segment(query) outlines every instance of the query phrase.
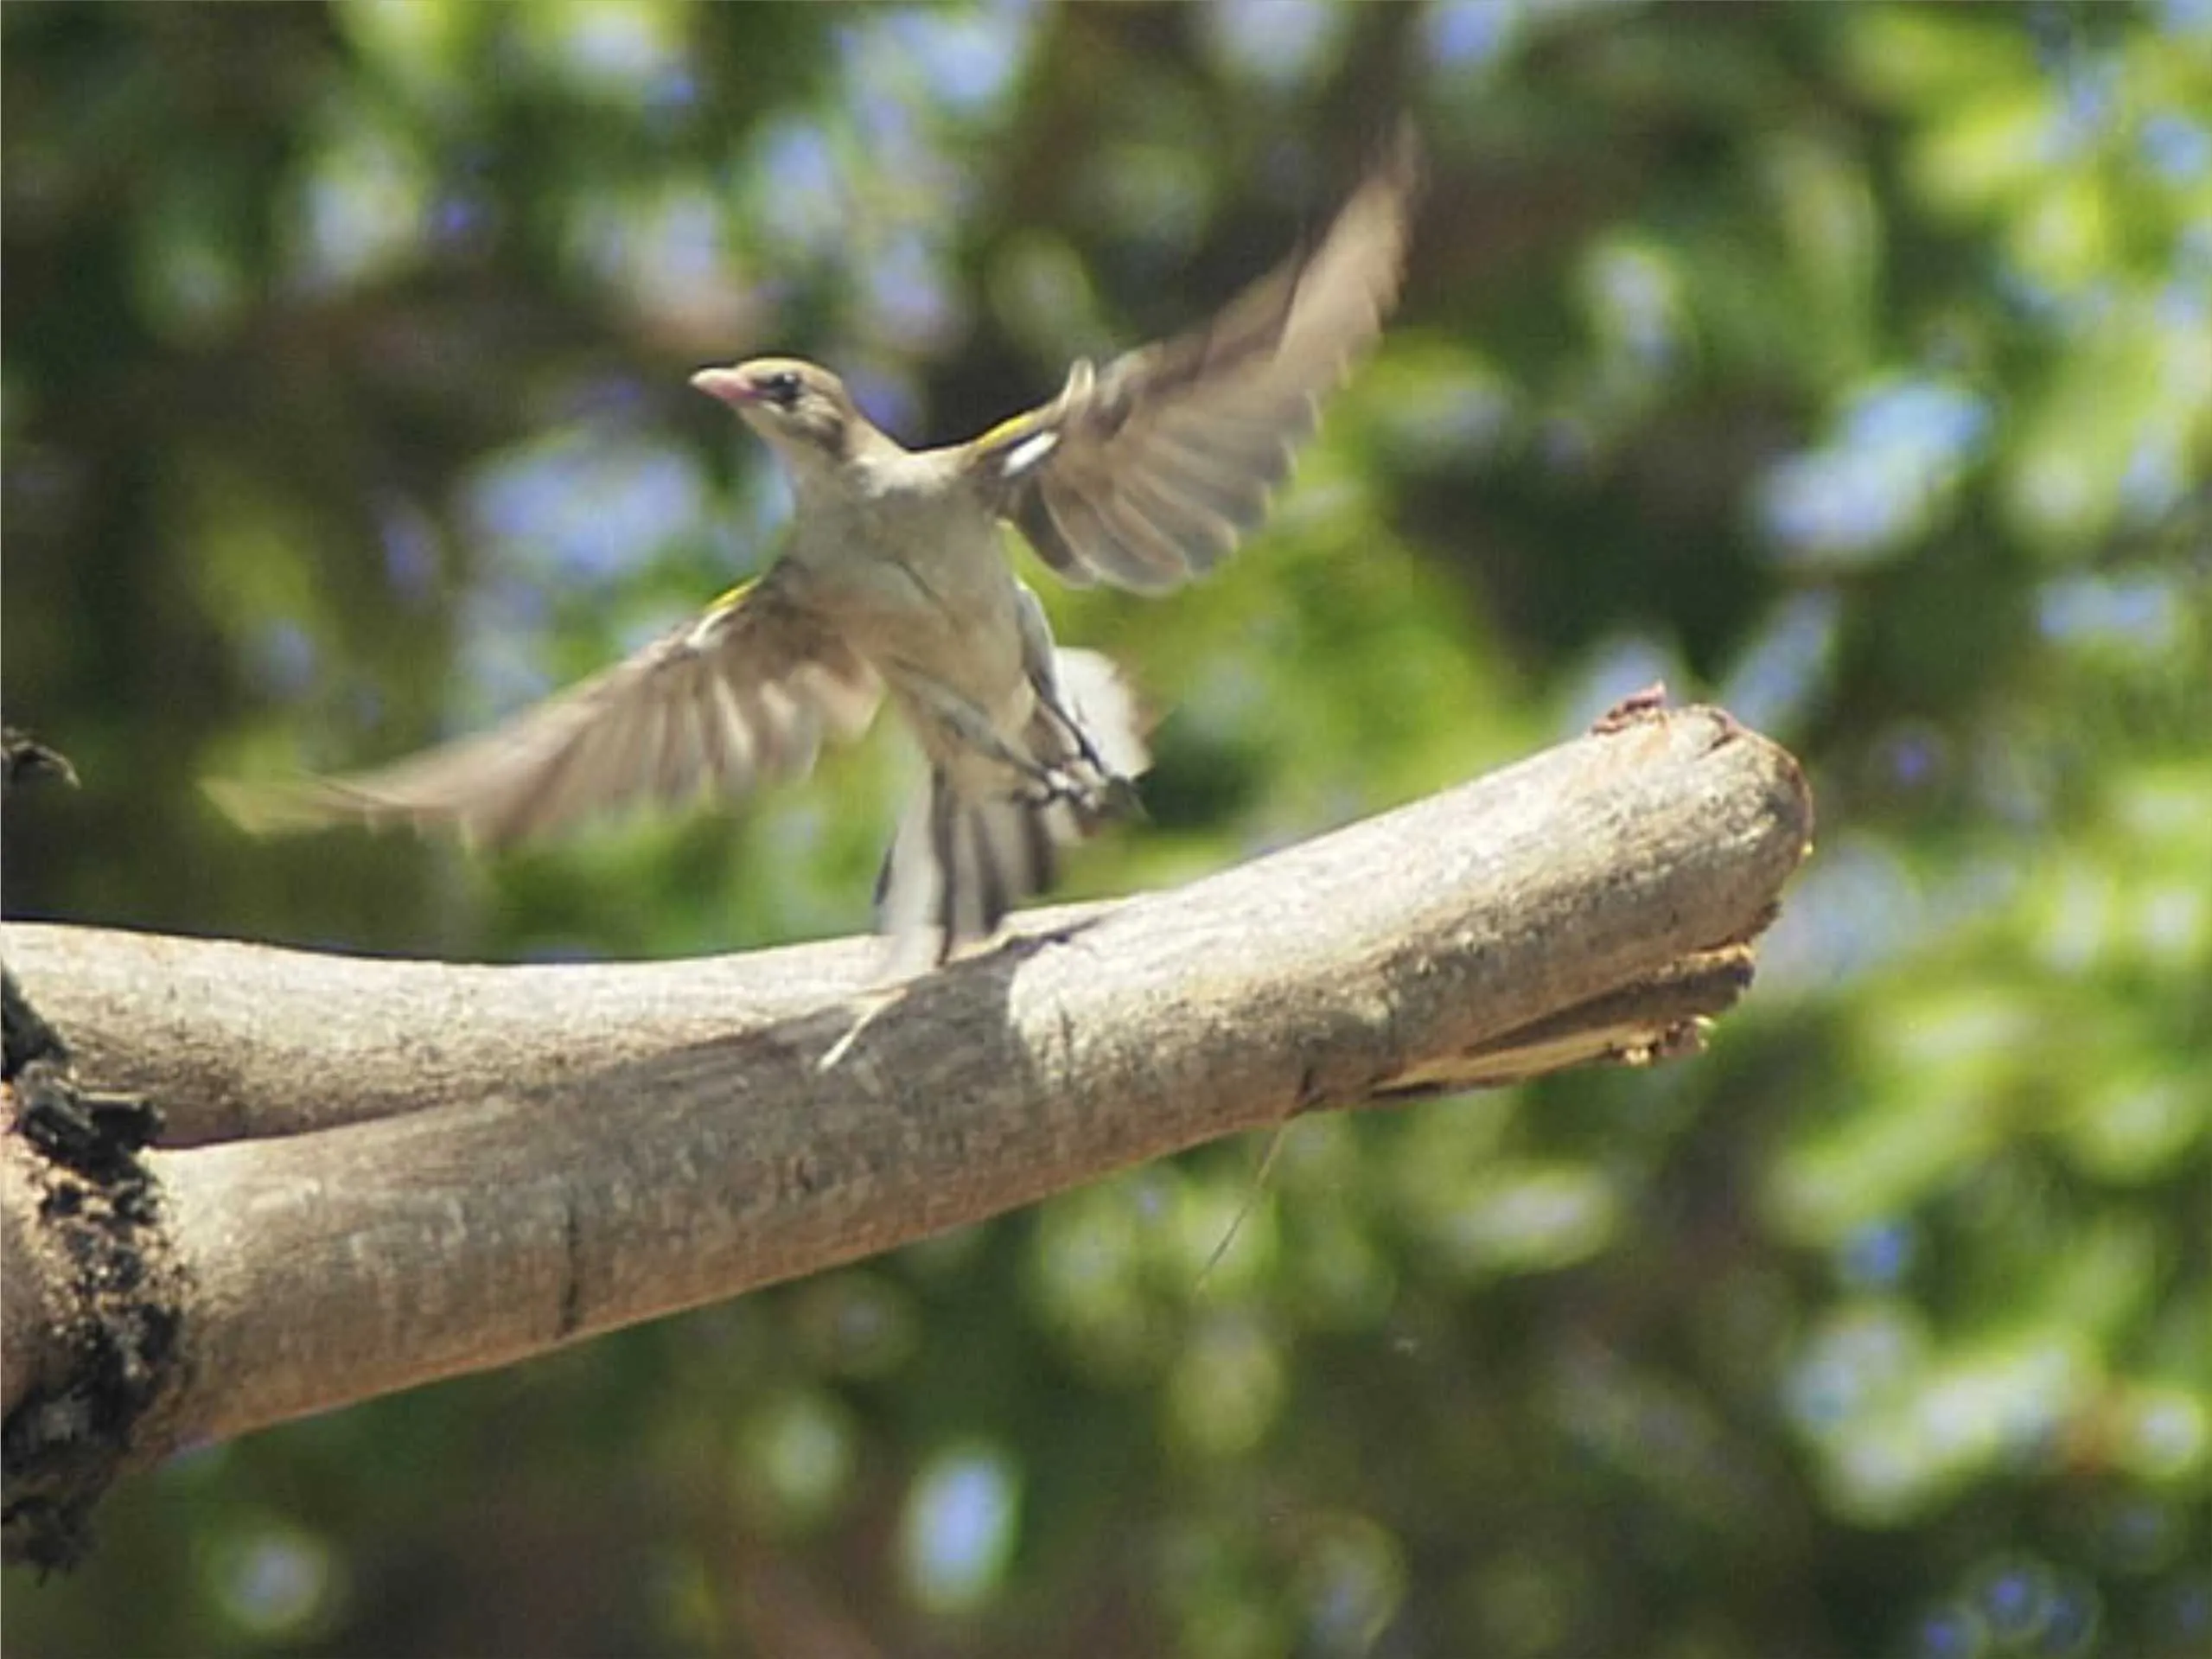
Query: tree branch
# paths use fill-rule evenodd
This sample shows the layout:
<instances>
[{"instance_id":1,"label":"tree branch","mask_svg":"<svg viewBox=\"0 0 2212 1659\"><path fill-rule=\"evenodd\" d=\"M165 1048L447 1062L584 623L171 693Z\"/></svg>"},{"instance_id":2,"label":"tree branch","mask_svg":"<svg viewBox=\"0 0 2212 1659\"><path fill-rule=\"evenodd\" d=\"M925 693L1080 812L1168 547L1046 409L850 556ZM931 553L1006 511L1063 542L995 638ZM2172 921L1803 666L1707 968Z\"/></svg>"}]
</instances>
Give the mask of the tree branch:
<instances>
[{"instance_id":1,"label":"tree branch","mask_svg":"<svg viewBox=\"0 0 2212 1659\"><path fill-rule=\"evenodd\" d=\"M142 1161L181 1286L175 1362L130 1439L135 1460L444 1375L490 1366L969 1223L1122 1167L1297 1113L1511 1081L1594 1059L1642 1061L1680 1051L1749 982L1751 941L1810 843L1810 796L1791 757L1716 711L1633 708L1593 733L1484 779L1172 892L1026 916L1004 946L918 982L863 1027L832 1069L819 1062L854 1026L873 950L858 940L680 964L489 967L342 959L234 944L23 924L0 928L8 962L88 1082L158 1102L171 1127ZM73 1355L66 1318L6 1365L9 1473L37 1448L17 1445L24 1414L66 1383ZM10 1311L67 1304L67 1253L10 1250L5 1290ZM20 1235L44 1228L49 1177L10 1147L0 1204Z\"/></svg>"}]
</instances>

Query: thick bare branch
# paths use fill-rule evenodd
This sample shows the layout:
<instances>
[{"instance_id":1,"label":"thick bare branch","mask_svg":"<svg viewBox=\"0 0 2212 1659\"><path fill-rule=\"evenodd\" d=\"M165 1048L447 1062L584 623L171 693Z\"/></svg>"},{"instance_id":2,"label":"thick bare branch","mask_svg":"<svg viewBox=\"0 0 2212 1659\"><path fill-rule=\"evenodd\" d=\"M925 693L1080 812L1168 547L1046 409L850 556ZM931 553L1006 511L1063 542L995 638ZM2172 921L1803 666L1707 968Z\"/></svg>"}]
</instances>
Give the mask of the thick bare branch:
<instances>
[{"instance_id":1,"label":"thick bare branch","mask_svg":"<svg viewBox=\"0 0 2212 1659\"><path fill-rule=\"evenodd\" d=\"M971 1222L1116 1169L1297 1113L1505 1081L1597 1058L1644 1060L1679 1050L1749 979L1749 948L1810 841L1810 800L1793 760L1715 710L1646 711L1485 779L1171 893L1030 916L1005 947L921 980L864 1027L831 1070L819 1062L852 1029L871 954L864 941L671 965L490 968L320 957L233 944L14 924L0 931L8 960L35 1005L71 1043L85 1084L147 1094L169 1114L172 1142L143 1155L186 1288L173 1386L135 1444L142 1457L548 1348ZM54 1287L19 1284L11 1255L7 1298L44 1307Z\"/></svg>"}]
</instances>

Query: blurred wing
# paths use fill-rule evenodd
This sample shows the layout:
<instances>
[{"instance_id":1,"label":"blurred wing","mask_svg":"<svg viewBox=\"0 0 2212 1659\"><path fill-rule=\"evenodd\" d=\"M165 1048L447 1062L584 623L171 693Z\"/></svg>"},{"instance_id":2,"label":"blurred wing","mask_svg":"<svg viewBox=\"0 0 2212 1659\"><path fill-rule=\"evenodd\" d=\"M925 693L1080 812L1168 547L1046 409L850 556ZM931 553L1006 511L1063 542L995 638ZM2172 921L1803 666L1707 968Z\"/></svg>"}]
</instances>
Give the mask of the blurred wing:
<instances>
[{"instance_id":1,"label":"blurred wing","mask_svg":"<svg viewBox=\"0 0 2212 1659\"><path fill-rule=\"evenodd\" d=\"M1317 247L1259 281L1205 329L1119 356L1100 371L1080 361L1054 401L1004 424L969 446L968 466L1010 520L1063 578L1081 585L1097 577L1138 591L1164 591L1212 567L1266 514L1269 490L1286 475L1294 448L1315 430L1320 401L1375 337L1399 291L1418 168L1417 147L1409 131L1350 198Z\"/></svg>"},{"instance_id":2,"label":"blurred wing","mask_svg":"<svg viewBox=\"0 0 2212 1659\"><path fill-rule=\"evenodd\" d=\"M361 774L266 786L220 783L211 790L230 814L255 833L290 832L347 821L453 829L471 842L507 844L640 801L679 803L711 791L741 796L763 781L802 775L811 769L822 737L854 737L868 725L882 694L877 674L832 629L783 596L773 572L615 666L487 731Z\"/></svg>"}]
</instances>

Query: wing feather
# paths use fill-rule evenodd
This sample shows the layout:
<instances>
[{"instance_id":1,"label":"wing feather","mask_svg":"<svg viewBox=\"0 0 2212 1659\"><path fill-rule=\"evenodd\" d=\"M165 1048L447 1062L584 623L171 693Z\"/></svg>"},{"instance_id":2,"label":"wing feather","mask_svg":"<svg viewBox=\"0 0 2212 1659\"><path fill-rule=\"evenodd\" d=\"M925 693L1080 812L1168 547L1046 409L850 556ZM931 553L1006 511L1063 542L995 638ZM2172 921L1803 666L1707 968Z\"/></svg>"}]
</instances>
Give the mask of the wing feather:
<instances>
[{"instance_id":1,"label":"wing feather","mask_svg":"<svg viewBox=\"0 0 2212 1659\"><path fill-rule=\"evenodd\" d=\"M1141 472L1133 472L1121 482L1117 497L1126 509L1142 515L1155 533L1194 571L1208 571L1233 548L1239 533L1231 520L1211 510L1204 501L1170 493L1157 481Z\"/></svg>"},{"instance_id":2,"label":"wing feather","mask_svg":"<svg viewBox=\"0 0 2212 1659\"><path fill-rule=\"evenodd\" d=\"M1064 578L1079 584L1100 578L1140 591L1158 592L1210 567L1266 514L1269 491L1287 477L1294 450L1316 428L1320 403L1372 343L1398 295L1418 169L1418 148L1408 131L1351 196L1316 247L1255 284L1202 329L1125 354L1101 368L1079 361L1055 400L999 426L969 447L963 459L992 504Z\"/></svg>"},{"instance_id":3,"label":"wing feather","mask_svg":"<svg viewBox=\"0 0 2212 1659\"><path fill-rule=\"evenodd\" d=\"M767 578L596 676L490 730L374 769L338 777L266 785L212 785L219 802L250 830L290 832L346 821L453 830L471 841L499 845L544 833L644 801L682 805L707 792L741 797L762 782L799 775L811 768L825 734L849 739L866 728L883 694L878 676L827 622L790 600L773 571Z\"/></svg>"}]
</instances>

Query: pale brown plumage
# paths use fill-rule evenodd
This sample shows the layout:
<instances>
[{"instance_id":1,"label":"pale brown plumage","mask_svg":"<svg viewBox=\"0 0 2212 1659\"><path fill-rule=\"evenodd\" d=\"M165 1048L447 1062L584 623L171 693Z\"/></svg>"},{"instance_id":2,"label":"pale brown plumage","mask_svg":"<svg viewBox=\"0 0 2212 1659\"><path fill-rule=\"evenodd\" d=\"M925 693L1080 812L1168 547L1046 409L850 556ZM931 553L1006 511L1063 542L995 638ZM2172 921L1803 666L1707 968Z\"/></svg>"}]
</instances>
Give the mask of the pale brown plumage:
<instances>
[{"instance_id":1,"label":"pale brown plumage","mask_svg":"<svg viewBox=\"0 0 2212 1659\"><path fill-rule=\"evenodd\" d=\"M1053 845L1086 830L1122 800L1146 759L1133 704L1103 658L1055 648L1041 606L1005 565L995 526L1010 521L1062 578L1160 593L1212 567L1259 520L1326 395L1374 339L1399 287L1417 164L1412 137L1403 135L1311 250L1253 285L1204 329L1093 365L1077 361L1056 398L963 445L908 452L865 419L834 374L799 359L762 358L692 377L766 439L794 483L794 516L782 554L764 577L615 667L489 731L385 767L339 778L220 789L223 804L254 829L299 829L343 820L449 827L480 843L505 843L634 801L743 795L762 782L805 774L822 738L857 736L887 692L915 731L934 768L930 788L894 842L878 898L901 972L990 935L1008 907L1050 883Z\"/></svg>"}]
</instances>

